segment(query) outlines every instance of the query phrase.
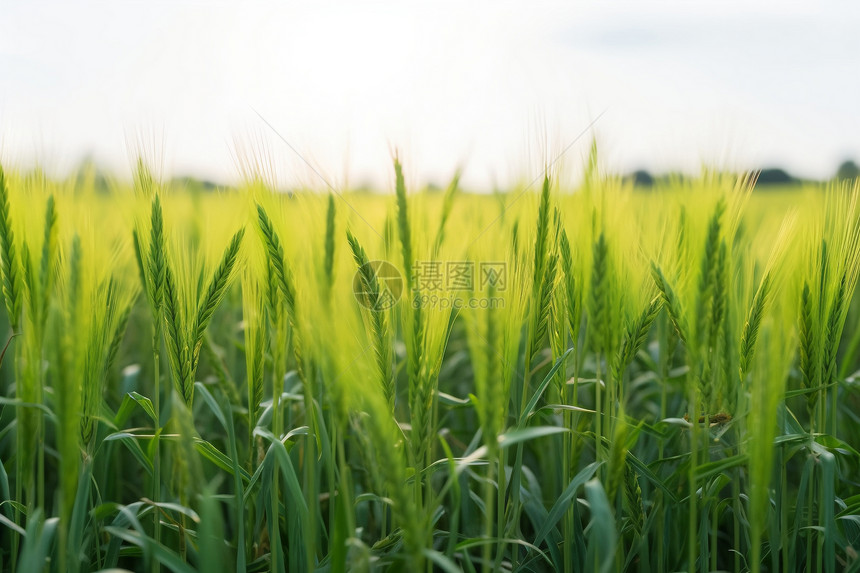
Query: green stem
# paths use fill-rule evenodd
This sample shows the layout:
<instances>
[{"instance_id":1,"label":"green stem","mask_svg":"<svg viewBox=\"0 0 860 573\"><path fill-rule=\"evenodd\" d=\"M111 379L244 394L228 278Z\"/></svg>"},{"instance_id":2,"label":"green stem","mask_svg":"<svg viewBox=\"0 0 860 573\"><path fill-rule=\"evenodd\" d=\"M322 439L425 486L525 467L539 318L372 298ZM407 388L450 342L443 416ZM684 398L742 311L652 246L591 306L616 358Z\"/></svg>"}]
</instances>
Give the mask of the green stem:
<instances>
[{"instance_id":1,"label":"green stem","mask_svg":"<svg viewBox=\"0 0 860 573\"><path fill-rule=\"evenodd\" d=\"M26 451L26 443L25 438L21 430L21 420L26 415L25 408L19 405L15 407L17 425L16 432L16 461L15 500L20 502L23 498L23 483L25 479L25 470L22 460L23 453ZM12 546L11 571L17 571L17 562L20 539L18 534L13 532L12 537ZM21 345L16 345L15 350L15 362L14 367L16 384L20 384L21 378ZM20 524L22 517L20 506L16 505L14 511L15 523ZM19 387L16 387L16 398L20 398L19 391Z\"/></svg>"},{"instance_id":2,"label":"green stem","mask_svg":"<svg viewBox=\"0 0 860 573\"><path fill-rule=\"evenodd\" d=\"M522 508L520 497L524 448L524 442L519 442L517 445L515 462L512 468L511 495L510 514L512 518L505 529L506 537L509 537L515 534L518 527ZM524 365L525 371L523 377L523 385L519 407L519 414L522 415L528 402L528 393L530 388L531 370L531 364L534 354L533 345L529 342L524 361ZM513 547L512 551L518 554L518 547Z\"/></svg>"},{"instance_id":3,"label":"green stem","mask_svg":"<svg viewBox=\"0 0 860 573\"><path fill-rule=\"evenodd\" d=\"M316 437L319 431L315 422L316 418L310 384L305 381L304 386L306 413L309 417L310 434L305 442L306 446L304 459L306 503L308 507L306 529L304 533L306 560L307 571L314 571L316 564L317 514L318 502L316 475Z\"/></svg>"},{"instance_id":4,"label":"green stem","mask_svg":"<svg viewBox=\"0 0 860 573\"><path fill-rule=\"evenodd\" d=\"M740 495L741 491L740 482L740 478L737 471L733 475L732 487L733 505L733 522L734 520L733 533L734 563L734 570L739 571L741 567L740 527L741 527L739 515L741 510L741 499Z\"/></svg>"},{"instance_id":5,"label":"green stem","mask_svg":"<svg viewBox=\"0 0 860 573\"><path fill-rule=\"evenodd\" d=\"M36 458L37 462L36 477L36 501L37 507L46 508L45 497L45 455L44 432L44 415L41 411L37 411L35 419L36 423ZM38 398L37 403L42 405L42 393L43 377L40 372L38 383Z\"/></svg>"},{"instance_id":6,"label":"green stem","mask_svg":"<svg viewBox=\"0 0 860 573\"><path fill-rule=\"evenodd\" d=\"M498 462L498 451L492 447L492 451L488 452L488 459L487 480L484 485L484 501L485 505L484 522L485 537L489 540L493 537L494 517L494 490L493 486L494 472ZM492 571L491 562L491 543L485 543L482 548L482 571L485 573Z\"/></svg>"},{"instance_id":7,"label":"green stem","mask_svg":"<svg viewBox=\"0 0 860 573\"><path fill-rule=\"evenodd\" d=\"M790 557L788 534L788 489L787 474L785 464L783 460L784 456L783 448L780 448L780 463L781 497L780 520L781 544L783 556L783 562L787 568L791 562Z\"/></svg>"},{"instance_id":8,"label":"green stem","mask_svg":"<svg viewBox=\"0 0 860 573\"><path fill-rule=\"evenodd\" d=\"M273 358L273 371L272 386L273 390L272 413L272 426L275 439L280 439L283 427L283 422L280 411L280 399L283 392L284 370L282 363L286 344L285 325L282 323L277 325L275 336L276 340L272 350ZM270 502L269 525L272 556L272 571L284 570L285 565L282 561L280 534L279 503L279 473L276 463L273 467Z\"/></svg>"},{"instance_id":9,"label":"green stem","mask_svg":"<svg viewBox=\"0 0 860 573\"><path fill-rule=\"evenodd\" d=\"M812 557L813 553L813 542L814 528L813 511L814 489L814 479L811 479L809 484L806 503L807 513L807 527L806 550L805 561L807 564L807 571L811 570Z\"/></svg>"},{"instance_id":10,"label":"green stem","mask_svg":"<svg viewBox=\"0 0 860 573\"><path fill-rule=\"evenodd\" d=\"M330 529L334 528L336 516L336 466L335 457L337 454L337 447L339 431L337 425L334 412L330 410L329 415L329 421L328 425L330 438L330 459L328 459L327 474L327 485L329 493L329 517L328 521ZM330 543L327 551L331 554L333 550Z\"/></svg>"},{"instance_id":11,"label":"green stem","mask_svg":"<svg viewBox=\"0 0 860 573\"><path fill-rule=\"evenodd\" d=\"M496 535L500 537L504 535L506 511L505 504L505 498L507 486L506 471L506 466L507 450L502 449L498 458L498 477L497 492L496 515L497 526ZM500 570L502 560L504 556L505 545L500 539L497 544L497 551L494 564L494 571Z\"/></svg>"},{"instance_id":12,"label":"green stem","mask_svg":"<svg viewBox=\"0 0 860 573\"><path fill-rule=\"evenodd\" d=\"M569 508L565 513L562 526L563 530L563 553L564 571L572 571L571 546L573 525L572 522L572 508ZM562 439L563 440L562 457L562 479L559 493L563 492L570 479L572 468L572 434L565 434ZM571 411L565 410L563 414L564 428L573 431ZM565 386L564 391L565 403L569 403L567 399L569 392Z\"/></svg>"},{"instance_id":13,"label":"green stem","mask_svg":"<svg viewBox=\"0 0 860 573\"><path fill-rule=\"evenodd\" d=\"M600 352L597 352L595 357L596 363L596 369L594 386L595 388L595 422L596 426L595 433L595 458L599 461L607 459L604 452L603 439L604 433L602 407L602 398L601 377L602 373ZM600 469L601 473L603 473L603 468Z\"/></svg>"},{"instance_id":14,"label":"green stem","mask_svg":"<svg viewBox=\"0 0 860 573\"><path fill-rule=\"evenodd\" d=\"M691 418L690 438L691 440L691 460L688 478L689 499L688 530L688 571L694 571L697 557L697 513L696 484L695 475L698 462L698 421L696 402L696 390L692 384L688 392L689 408L692 413Z\"/></svg>"},{"instance_id":15,"label":"green stem","mask_svg":"<svg viewBox=\"0 0 860 573\"><path fill-rule=\"evenodd\" d=\"M710 540L710 553L711 559L709 571L717 571L718 541L718 517L719 501L717 498L712 505Z\"/></svg>"},{"instance_id":16,"label":"green stem","mask_svg":"<svg viewBox=\"0 0 860 573\"><path fill-rule=\"evenodd\" d=\"M659 356L660 378L660 420L667 419L668 401L668 377L670 357L668 355L670 346L668 320L665 315L659 324L660 350ZM663 492L657 490L658 502L654 507L659 507L660 515L657 521L657 571L665 571L664 545L663 541L665 533L665 508ZM658 459L664 459L664 440L660 439L658 443Z\"/></svg>"},{"instance_id":17,"label":"green stem","mask_svg":"<svg viewBox=\"0 0 860 573\"><path fill-rule=\"evenodd\" d=\"M154 371L153 376L154 384L153 407L155 416L154 429L153 475L150 496L155 503L160 502L161 477L160 442L160 341L161 337L160 320L156 320L153 332L153 365ZM156 509L153 513L153 538L156 545L161 544L160 514ZM153 573L157 573L160 569L158 561L153 559L151 565Z\"/></svg>"},{"instance_id":18,"label":"green stem","mask_svg":"<svg viewBox=\"0 0 860 573\"><path fill-rule=\"evenodd\" d=\"M21 406L16 406L16 419L18 423L16 430L16 467L15 471L16 475L15 484L15 500L18 501L22 500L23 492L22 481L23 483L23 466L21 462L21 457L25 447L23 436L21 432L20 422L24 408ZM17 571L17 561L20 537L19 534L13 531L12 536L11 565L11 571ZM19 505L15 505L14 512L15 523L20 524L22 515Z\"/></svg>"}]
</instances>

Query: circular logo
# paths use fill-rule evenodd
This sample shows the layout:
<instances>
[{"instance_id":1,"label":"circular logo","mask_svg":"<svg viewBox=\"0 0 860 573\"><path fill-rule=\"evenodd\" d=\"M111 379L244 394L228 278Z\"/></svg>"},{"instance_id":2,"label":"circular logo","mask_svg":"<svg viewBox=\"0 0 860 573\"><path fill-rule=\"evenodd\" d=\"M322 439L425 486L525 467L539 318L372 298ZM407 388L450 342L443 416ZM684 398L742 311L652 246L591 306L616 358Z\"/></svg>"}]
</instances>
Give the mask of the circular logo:
<instances>
[{"instance_id":1,"label":"circular logo","mask_svg":"<svg viewBox=\"0 0 860 573\"><path fill-rule=\"evenodd\" d=\"M384 311L394 306L401 297L403 289L403 280L401 274L397 268L389 262L377 260L368 262L360 267L355 274L353 280L353 290L356 300L363 306L373 311Z\"/></svg>"}]
</instances>

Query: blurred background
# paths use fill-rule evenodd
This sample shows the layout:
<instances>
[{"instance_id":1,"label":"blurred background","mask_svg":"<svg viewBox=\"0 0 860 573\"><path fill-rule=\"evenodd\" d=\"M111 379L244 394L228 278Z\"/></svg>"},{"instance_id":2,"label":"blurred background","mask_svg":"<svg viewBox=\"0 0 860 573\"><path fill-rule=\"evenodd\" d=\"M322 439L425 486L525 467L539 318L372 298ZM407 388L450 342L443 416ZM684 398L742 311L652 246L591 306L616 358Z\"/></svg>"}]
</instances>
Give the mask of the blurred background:
<instances>
[{"instance_id":1,"label":"blurred background","mask_svg":"<svg viewBox=\"0 0 860 573\"><path fill-rule=\"evenodd\" d=\"M412 182L444 184L461 165L464 185L483 191L530 180L564 149L565 172L574 179L595 135L605 168L646 181L657 173L698 171L703 164L722 169L768 169L763 177L821 179L857 172L852 160L860 158L860 3L848 1L768 2L757 0L706 2L436 2L419 4L387 2L208 2L199 1L81 2L0 0L0 160L19 165L43 164L47 170L63 174L86 160L119 174L130 172L130 156L142 150L156 159L165 176L189 176L221 184L235 183L250 156L274 165L283 185L321 185L314 169L335 187L390 187L392 154L396 148Z\"/></svg>"}]
</instances>

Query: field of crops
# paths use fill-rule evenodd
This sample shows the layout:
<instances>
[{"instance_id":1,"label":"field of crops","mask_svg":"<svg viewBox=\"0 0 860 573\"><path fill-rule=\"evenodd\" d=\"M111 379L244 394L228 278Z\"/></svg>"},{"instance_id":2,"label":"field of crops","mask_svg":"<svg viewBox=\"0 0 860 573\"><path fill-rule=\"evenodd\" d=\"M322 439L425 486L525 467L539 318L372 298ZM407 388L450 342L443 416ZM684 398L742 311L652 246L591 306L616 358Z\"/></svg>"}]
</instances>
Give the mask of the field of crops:
<instances>
[{"instance_id":1,"label":"field of crops","mask_svg":"<svg viewBox=\"0 0 860 573\"><path fill-rule=\"evenodd\" d=\"M0 273L4 353L0 386L0 570L5 571L406 571L860 571L860 385L852 375L860 366L860 300L854 301L860 263L860 184L846 182L780 191L754 190L755 178L708 172L643 191L599 171L591 159L577 188L560 188L551 175L505 193L478 195L459 190L456 176L447 191L408 189L396 160L389 193L330 192L327 188L278 194L264 178L249 178L241 188L214 192L164 185L140 162L133 182L100 191L91 172L58 182L38 172L0 171Z\"/></svg>"}]
</instances>

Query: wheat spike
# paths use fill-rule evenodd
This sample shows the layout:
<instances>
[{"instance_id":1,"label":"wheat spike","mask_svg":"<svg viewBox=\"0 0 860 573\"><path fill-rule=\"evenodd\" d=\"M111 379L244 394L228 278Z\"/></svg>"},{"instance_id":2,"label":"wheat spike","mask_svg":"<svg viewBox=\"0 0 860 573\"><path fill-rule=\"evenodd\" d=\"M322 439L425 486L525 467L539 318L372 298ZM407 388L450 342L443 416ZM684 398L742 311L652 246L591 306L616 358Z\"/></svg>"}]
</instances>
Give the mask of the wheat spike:
<instances>
[{"instance_id":1,"label":"wheat spike","mask_svg":"<svg viewBox=\"0 0 860 573\"><path fill-rule=\"evenodd\" d=\"M334 281L335 234L336 218L336 206L333 194L329 194L328 199L326 218L326 225L324 251L324 272L326 279L326 288L330 291Z\"/></svg>"},{"instance_id":2,"label":"wheat spike","mask_svg":"<svg viewBox=\"0 0 860 573\"><path fill-rule=\"evenodd\" d=\"M22 289L19 264L16 254L16 248L10 213L9 193L3 168L0 165L0 274L2 274L2 289L9 319L13 332L18 332L20 327L20 319L22 303Z\"/></svg>"},{"instance_id":3,"label":"wheat spike","mask_svg":"<svg viewBox=\"0 0 860 573\"><path fill-rule=\"evenodd\" d=\"M204 298L198 307L194 329L192 365L192 372L196 370L199 359L200 348L207 328L214 312L219 305L230 282L238 255L245 229L240 229L232 238L222 258L211 279Z\"/></svg>"},{"instance_id":4,"label":"wheat spike","mask_svg":"<svg viewBox=\"0 0 860 573\"><path fill-rule=\"evenodd\" d=\"M286 302L289 312L295 313L296 296L291 273L285 262L284 251L279 237L273 226L271 220L263 207L258 204L257 209L259 226L274 276Z\"/></svg>"},{"instance_id":5,"label":"wheat spike","mask_svg":"<svg viewBox=\"0 0 860 573\"><path fill-rule=\"evenodd\" d=\"M448 219L452 210L455 198L459 189L459 182L462 172L458 169L455 173L444 195L441 215L438 229L434 240L433 255L438 255L445 237L445 230Z\"/></svg>"},{"instance_id":6,"label":"wheat spike","mask_svg":"<svg viewBox=\"0 0 860 573\"><path fill-rule=\"evenodd\" d=\"M660 296L653 298L646 308L645 307L635 321L629 325L626 330L624 340L616 359L616 363L614 375L616 380L620 380L624 370L628 367L639 351L644 345L647 339L651 326L662 308L663 302Z\"/></svg>"},{"instance_id":7,"label":"wheat spike","mask_svg":"<svg viewBox=\"0 0 860 573\"><path fill-rule=\"evenodd\" d=\"M174 278L169 264L165 264L164 296L163 315L165 337L169 360L177 392L181 395L187 404L191 402L193 395L193 380L191 380L191 358L188 348L188 342L185 335L184 326L185 322Z\"/></svg>"},{"instance_id":8,"label":"wheat spike","mask_svg":"<svg viewBox=\"0 0 860 573\"><path fill-rule=\"evenodd\" d=\"M397 221L398 232L400 240L404 267L404 271L406 282L411 293L414 285L412 270L413 255L411 231L409 223L407 204L407 194L401 164L396 156L394 162L396 181Z\"/></svg>"},{"instance_id":9,"label":"wheat spike","mask_svg":"<svg viewBox=\"0 0 860 573\"><path fill-rule=\"evenodd\" d=\"M57 215L53 194L48 199L45 212L45 223L39 277L39 290L41 296L38 319L39 326L42 330L46 324L52 288L55 279L54 266L56 262L57 248Z\"/></svg>"},{"instance_id":10,"label":"wheat spike","mask_svg":"<svg viewBox=\"0 0 860 573\"><path fill-rule=\"evenodd\" d=\"M742 333L740 355L740 378L742 382L745 380L746 376L750 369L755 353L756 342L765 311L769 298L771 281L770 274L766 273L763 277L755 294Z\"/></svg>"},{"instance_id":11,"label":"wheat spike","mask_svg":"<svg viewBox=\"0 0 860 573\"><path fill-rule=\"evenodd\" d=\"M608 247L604 233L602 231L592 248L592 271L590 284L588 316L589 328L595 335L601 351L608 352L610 344L609 338L610 334L609 315L609 304L607 297L609 284L608 273Z\"/></svg>"},{"instance_id":12,"label":"wheat spike","mask_svg":"<svg viewBox=\"0 0 860 573\"><path fill-rule=\"evenodd\" d=\"M698 298L696 307L698 320L697 324L700 341L705 342L707 338L709 319L713 316L712 312L720 245L721 221L725 208L725 202L721 198L717 204L710 220L700 267Z\"/></svg>"},{"instance_id":13,"label":"wheat spike","mask_svg":"<svg viewBox=\"0 0 860 573\"><path fill-rule=\"evenodd\" d=\"M812 298L808 282L804 282L801 298L801 317L799 331L800 338L799 361L799 367L804 387L811 390L817 387L818 381L818 344L814 324ZM818 392L810 392L807 396L807 406L811 413L817 402Z\"/></svg>"},{"instance_id":14,"label":"wheat spike","mask_svg":"<svg viewBox=\"0 0 860 573\"><path fill-rule=\"evenodd\" d=\"M347 238L356 264L358 268L362 291L367 298L365 307L370 309L370 318L375 354L380 377L380 388L392 412L394 407L395 394L394 381L391 370L391 359L388 328L385 311L380 308L380 289L376 275L364 249L355 236L347 229Z\"/></svg>"},{"instance_id":15,"label":"wheat spike","mask_svg":"<svg viewBox=\"0 0 860 573\"><path fill-rule=\"evenodd\" d=\"M824 335L822 384L830 384L836 381L836 360L840 341L841 327L848 302L848 298L846 295L848 278L847 272L842 274L830 310L826 324L826 329Z\"/></svg>"},{"instance_id":16,"label":"wheat spike","mask_svg":"<svg viewBox=\"0 0 860 573\"><path fill-rule=\"evenodd\" d=\"M686 344L687 340L686 331L687 329L680 301L671 286L666 279L661 269L652 262L651 265L651 274L656 286L662 297L677 335L680 340Z\"/></svg>"}]
</instances>

